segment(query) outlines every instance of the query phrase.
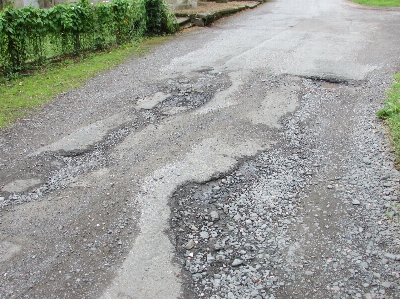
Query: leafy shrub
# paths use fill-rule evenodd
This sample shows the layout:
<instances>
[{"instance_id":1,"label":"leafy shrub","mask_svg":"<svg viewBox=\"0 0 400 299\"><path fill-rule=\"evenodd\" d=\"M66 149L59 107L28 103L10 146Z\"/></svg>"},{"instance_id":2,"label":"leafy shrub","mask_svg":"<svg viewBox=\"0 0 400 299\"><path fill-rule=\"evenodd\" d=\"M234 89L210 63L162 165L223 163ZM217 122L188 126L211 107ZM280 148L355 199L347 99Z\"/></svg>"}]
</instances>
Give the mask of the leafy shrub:
<instances>
[{"instance_id":1,"label":"leafy shrub","mask_svg":"<svg viewBox=\"0 0 400 299\"><path fill-rule=\"evenodd\" d=\"M57 5L49 9L38 9L30 6L19 9L8 7L0 12L0 72L8 74L20 71L32 63L37 64L44 63L47 59L59 57L65 55L78 55L84 51L92 51L105 48L115 44L127 43L145 35L171 33L176 30L175 19L169 10L165 0L114 0L110 2L104 2L93 5L87 0L81 0L75 3Z\"/></svg>"},{"instance_id":2,"label":"leafy shrub","mask_svg":"<svg viewBox=\"0 0 400 299\"><path fill-rule=\"evenodd\" d=\"M174 19L176 17L168 10L168 4L163 0L146 0L145 5L147 20L147 29L148 33L153 34L160 34L164 32L173 32L177 30L176 23Z\"/></svg>"}]
</instances>

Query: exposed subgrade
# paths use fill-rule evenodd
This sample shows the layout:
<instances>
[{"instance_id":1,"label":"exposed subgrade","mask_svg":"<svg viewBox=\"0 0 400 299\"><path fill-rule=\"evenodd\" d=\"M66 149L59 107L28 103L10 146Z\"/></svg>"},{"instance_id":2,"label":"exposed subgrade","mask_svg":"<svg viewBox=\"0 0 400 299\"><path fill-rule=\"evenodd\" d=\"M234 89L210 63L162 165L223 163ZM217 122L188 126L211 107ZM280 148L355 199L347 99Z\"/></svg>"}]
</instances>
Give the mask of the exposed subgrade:
<instances>
[{"instance_id":1,"label":"exposed subgrade","mask_svg":"<svg viewBox=\"0 0 400 299\"><path fill-rule=\"evenodd\" d=\"M37 184L25 192L1 192L0 197L8 196L1 202L0 223L4 224L1 232L7 241L1 243L1 258L5 258L0 284L1 293L11 298L32 297L85 297L98 298L126 258L132 247L139 229L137 223L141 217L141 206L135 198L137 190L134 180L123 181L120 177L131 176L125 160L121 161L113 157L113 152L130 137L141 134L143 130L161 125L172 115L196 109L211 99L215 93L230 86L231 82L224 74L209 74L205 72L197 72L189 77L182 77L150 86L148 94L131 97L136 104L125 112L122 124L109 130L101 140L77 150L44 151L9 163L1 170L6 183L22 180L27 184L32 182ZM129 160L134 165L140 165L147 158L148 152L133 151L129 149ZM138 108L140 100L145 98L150 101L150 108ZM162 101L157 102L156 92L166 95ZM57 142L55 147L51 143L48 148L55 148L64 142ZM88 131L79 129L79 138ZM14 249L11 255L3 254ZM83 135L84 140L90 139Z\"/></svg>"},{"instance_id":2,"label":"exposed subgrade","mask_svg":"<svg viewBox=\"0 0 400 299\"><path fill-rule=\"evenodd\" d=\"M399 291L399 274L400 264L396 259L400 251L398 222L386 215L389 210L393 214L393 207L398 201L398 190L395 186L400 176L393 166L393 157L381 122L374 117L385 87L385 82L376 83L373 76L370 81L353 83L316 79L303 79L303 94L299 109L292 115L282 120L283 127L279 134L282 140L271 149L243 162L232 172L204 184L191 183L177 189L171 199L170 238L176 249L176 262L181 265L184 284L184 298L295 298L301 295L310 298L396 298Z\"/></svg>"},{"instance_id":3,"label":"exposed subgrade","mask_svg":"<svg viewBox=\"0 0 400 299\"><path fill-rule=\"evenodd\" d=\"M178 113L183 113L198 108L208 102L216 93L229 87L231 83L225 74L204 71L193 74L189 77L180 77L157 84L155 88L157 92L151 92L146 95L133 97L135 102L148 99L151 103L149 107L140 107L128 112L126 121L117 127L111 129L100 141L88 146L83 149L61 150L54 152L49 150L25 157L10 169L6 166L1 169L12 182L14 177L20 179L37 179L36 185L24 192L8 192L3 190L0 194L4 199L0 201L0 207L4 207L40 199L46 194L55 190L63 189L74 183L79 175L87 174L95 170L106 167L114 163L109 154L114 147L122 142L129 134L140 131L151 124L156 125L172 115ZM156 98L158 93L164 95L159 102ZM3 187L9 182L3 181ZM14 175L11 173L16 173L16 169L20 171ZM142 158L137 157L138 161Z\"/></svg>"}]
</instances>

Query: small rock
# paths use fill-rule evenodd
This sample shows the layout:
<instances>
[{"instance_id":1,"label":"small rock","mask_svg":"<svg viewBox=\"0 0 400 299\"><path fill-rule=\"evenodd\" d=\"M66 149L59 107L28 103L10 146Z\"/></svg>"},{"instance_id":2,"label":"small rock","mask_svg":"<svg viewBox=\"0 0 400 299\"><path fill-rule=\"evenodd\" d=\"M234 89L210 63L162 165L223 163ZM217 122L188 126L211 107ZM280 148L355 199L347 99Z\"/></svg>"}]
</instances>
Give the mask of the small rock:
<instances>
[{"instance_id":1,"label":"small rock","mask_svg":"<svg viewBox=\"0 0 400 299\"><path fill-rule=\"evenodd\" d=\"M232 266L235 267L240 265L244 263L243 262L241 259L236 259L232 262Z\"/></svg>"},{"instance_id":2,"label":"small rock","mask_svg":"<svg viewBox=\"0 0 400 299\"><path fill-rule=\"evenodd\" d=\"M332 289L332 291L337 292L341 289L340 288L339 286L333 286Z\"/></svg>"},{"instance_id":3,"label":"small rock","mask_svg":"<svg viewBox=\"0 0 400 299\"><path fill-rule=\"evenodd\" d=\"M191 240L193 239L189 240L185 246L184 247L184 248L189 250L193 248L195 244L193 240Z\"/></svg>"},{"instance_id":4,"label":"small rock","mask_svg":"<svg viewBox=\"0 0 400 299\"><path fill-rule=\"evenodd\" d=\"M215 221L219 219L219 216L218 212L214 210L215 211L211 211L210 213L210 217L212 218L212 221Z\"/></svg>"},{"instance_id":5,"label":"small rock","mask_svg":"<svg viewBox=\"0 0 400 299\"><path fill-rule=\"evenodd\" d=\"M389 259L394 260L396 260L396 255L389 253L385 253L384 256Z\"/></svg>"},{"instance_id":6,"label":"small rock","mask_svg":"<svg viewBox=\"0 0 400 299\"><path fill-rule=\"evenodd\" d=\"M205 231L201 231L203 232L200 232L200 237L202 237L204 239L208 239L209 237L209 233Z\"/></svg>"},{"instance_id":7,"label":"small rock","mask_svg":"<svg viewBox=\"0 0 400 299\"><path fill-rule=\"evenodd\" d=\"M214 279L213 283L214 285L214 287L216 287L220 286L221 280L219 279Z\"/></svg>"},{"instance_id":8,"label":"small rock","mask_svg":"<svg viewBox=\"0 0 400 299\"><path fill-rule=\"evenodd\" d=\"M385 288L390 288L391 286L391 282L385 281L384 283L383 281L381 285Z\"/></svg>"},{"instance_id":9,"label":"small rock","mask_svg":"<svg viewBox=\"0 0 400 299\"><path fill-rule=\"evenodd\" d=\"M381 278L381 275L379 273L375 273L374 271L373 276L379 279Z\"/></svg>"},{"instance_id":10,"label":"small rock","mask_svg":"<svg viewBox=\"0 0 400 299\"><path fill-rule=\"evenodd\" d=\"M236 222L237 221L241 220L241 218L240 214L236 214L233 218Z\"/></svg>"},{"instance_id":11,"label":"small rock","mask_svg":"<svg viewBox=\"0 0 400 299\"><path fill-rule=\"evenodd\" d=\"M230 225L231 224L227 224L227 227L229 231L231 231L235 229L235 227Z\"/></svg>"},{"instance_id":12,"label":"small rock","mask_svg":"<svg viewBox=\"0 0 400 299\"><path fill-rule=\"evenodd\" d=\"M305 271L305 275L310 276L314 274L314 272L310 271Z\"/></svg>"},{"instance_id":13,"label":"small rock","mask_svg":"<svg viewBox=\"0 0 400 299\"><path fill-rule=\"evenodd\" d=\"M352 202L353 205L360 205L360 201L356 199L355 198Z\"/></svg>"},{"instance_id":14,"label":"small rock","mask_svg":"<svg viewBox=\"0 0 400 299\"><path fill-rule=\"evenodd\" d=\"M211 262L210 263L214 261L215 261L214 255L213 257L211 254L208 254L207 257L207 262Z\"/></svg>"},{"instance_id":15,"label":"small rock","mask_svg":"<svg viewBox=\"0 0 400 299\"><path fill-rule=\"evenodd\" d=\"M371 160L367 158L363 158L363 162L368 165L371 164Z\"/></svg>"}]
</instances>

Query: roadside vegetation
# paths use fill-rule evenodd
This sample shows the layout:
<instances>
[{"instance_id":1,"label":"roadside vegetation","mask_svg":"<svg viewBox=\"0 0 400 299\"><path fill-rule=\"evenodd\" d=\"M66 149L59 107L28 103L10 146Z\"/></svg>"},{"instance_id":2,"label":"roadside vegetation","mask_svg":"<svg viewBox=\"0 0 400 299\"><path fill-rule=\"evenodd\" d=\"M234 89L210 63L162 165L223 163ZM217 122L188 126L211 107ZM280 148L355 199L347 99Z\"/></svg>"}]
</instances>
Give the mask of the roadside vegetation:
<instances>
[{"instance_id":1,"label":"roadside vegetation","mask_svg":"<svg viewBox=\"0 0 400 299\"><path fill-rule=\"evenodd\" d=\"M131 43L86 55L82 55L74 58L66 58L42 67L27 75L16 74L12 77L8 78L2 78L0 82L0 128L8 125L20 117L26 114L33 109L38 108L58 94L83 85L86 81L102 71L106 70L117 65L130 58L147 53L150 49L168 39L169 35L164 37L154 37L144 39L135 43Z\"/></svg>"},{"instance_id":2,"label":"roadside vegetation","mask_svg":"<svg viewBox=\"0 0 400 299\"><path fill-rule=\"evenodd\" d=\"M86 0L80 0L76 3L68 3L57 5L49 9L38 9L31 6L18 9L8 6L0 12L0 128L11 123L31 110L39 107L56 95L81 85L90 78L102 71L119 64L130 56L142 53L156 43L162 42L166 37L159 37L177 30L176 18L169 10L165 0L115 0L93 4Z\"/></svg>"},{"instance_id":3,"label":"roadside vegetation","mask_svg":"<svg viewBox=\"0 0 400 299\"><path fill-rule=\"evenodd\" d=\"M395 152L397 160L397 164L400 165L400 72L399 74L394 75L395 81L388 92L388 98L387 96L385 107L381 110L377 114L380 118L384 119L389 129L391 139Z\"/></svg>"},{"instance_id":4,"label":"roadside vegetation","mask_svg":"<svg viewBox=\"0 0 400 299\"><path fill-rule=\"evenodd\" d=\"M400 0L351 0L354 2L360 4L369 6L386 7L400 7Z\"/></svg>"},{"instance_id":5,"label":"roadside vegetation","mask_svg":"<svg viewBox=\"0 0 400 299\"><path fill-rule=\"evenodd\" d=\"M67 57L76 57L83 53L88 53L108 48L112 46L126 44L145 36L176 32L176 24L174 15L170 12L165 0L115 0L93 4L86 0L80 0L75 3L68 3L57 5L49 9L41 9L30 6L19 8L8 7L0 12L0 74L8 76L17 72L22 72L30 68L47 64L49 60Z\"/></svg>"}]
</instances>

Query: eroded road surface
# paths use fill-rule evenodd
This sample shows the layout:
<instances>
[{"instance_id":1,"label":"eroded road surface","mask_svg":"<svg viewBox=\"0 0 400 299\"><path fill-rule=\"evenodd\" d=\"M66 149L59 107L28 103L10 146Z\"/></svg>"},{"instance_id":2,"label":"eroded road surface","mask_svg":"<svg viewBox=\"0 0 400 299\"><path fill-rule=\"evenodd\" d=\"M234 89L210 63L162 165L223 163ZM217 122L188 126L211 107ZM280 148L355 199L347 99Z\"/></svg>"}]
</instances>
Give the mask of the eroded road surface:
<instances>
[{"instance_id":1,"label":"eroded road surface","mask_svg":"<svg viewBox=\"0 0 400 299\"><path fill-rule=\"evenodd\" d=\"M0 226L0 298L214 298L400 298L399 179L385 129L375 115L382 103L393 73L400 71L400 11L365 8L340 0L276 0L216 23L211 28L199 28L176 36L147 55L132 60L95 78L80 89L61 95L41 111L0 132L1 159Z\"/></svg>"}]
</instances>

